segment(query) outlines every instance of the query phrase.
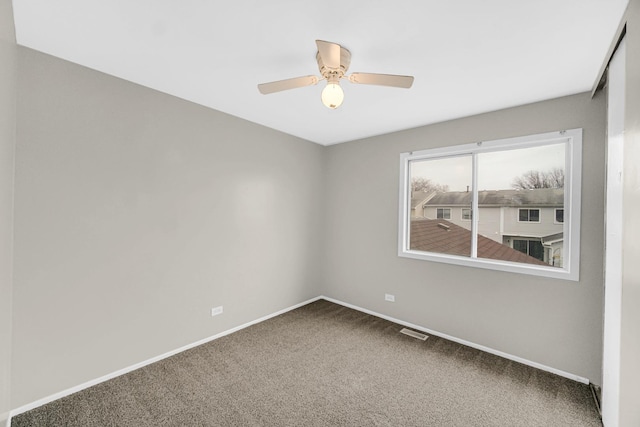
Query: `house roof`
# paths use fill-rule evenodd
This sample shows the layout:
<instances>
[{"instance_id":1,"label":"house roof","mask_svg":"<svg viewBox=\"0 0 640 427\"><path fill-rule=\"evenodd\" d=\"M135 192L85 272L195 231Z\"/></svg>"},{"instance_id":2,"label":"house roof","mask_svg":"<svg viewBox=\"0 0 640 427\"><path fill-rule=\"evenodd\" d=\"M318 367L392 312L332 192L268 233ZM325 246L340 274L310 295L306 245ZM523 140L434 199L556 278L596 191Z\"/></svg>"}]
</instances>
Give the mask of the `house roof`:
<instances>
[{"instance_id":1,"label":"house roof","mask_svg":"<svg viewBox=\"0 0 640 427\"><path fill-rule=\"evenodd\" d=\"M561 233L558 233L542 237L541 240L543 244L547 244L564 241L563 240L563 232L559 232Z\"/></svg>"},{"instance_id":2,"label":"house roof","mask_svg":"<svg viewBox=\"0 0 640 427\"><path fill-rule=\"evenodd\" d=\"M478 192L478 204L485 207L492 206L519 206L562 207L564 204L564 189L545 188L543 189L519 190L486 190ZM424 204L430 206L470 206L472 202L472 192L461 191L463 192L440 192Z\"/></svg>"},{"instance_id":3,"label":"house roof","mask_svg":"<svg viewBox=\"0 0 640 427\"><path fill-rule=\"evenodd\" d=\"M445 220L439 219L416 219L411 221L410 234L410 249L422 251L464 256L470 256L471 250L471 231ZM478 235L478 257L483 258L547 266L549 265L537 259L483 236Z\"/></svg>"},{"instance_id":4,"label":"house roof","mask_svg":"<svg viewBox=\"0 0 640 427\"><path fill-rule=\"evenodd\" d=\"M411 203L411 208L414 209L419 206L424 204L437 193L433 192L415 192L412 194Z\"/></svg>"}]
</instances>

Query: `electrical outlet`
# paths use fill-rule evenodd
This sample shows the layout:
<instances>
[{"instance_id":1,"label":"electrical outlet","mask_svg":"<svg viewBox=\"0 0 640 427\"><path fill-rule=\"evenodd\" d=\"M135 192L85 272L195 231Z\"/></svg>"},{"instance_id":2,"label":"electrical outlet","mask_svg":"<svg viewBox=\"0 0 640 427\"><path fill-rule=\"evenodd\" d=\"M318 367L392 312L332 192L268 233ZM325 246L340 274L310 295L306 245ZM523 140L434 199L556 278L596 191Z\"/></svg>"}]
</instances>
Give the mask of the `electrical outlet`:
<instances>
[{"instance_id":1,"label":"electrical outlet","mask_svg":"<svg viewBox=\"0 0 640 427\"><path fill-rule=\"evenodd\" d=\"M211 309L211 316L215 316L223 313L223 306L219 306Z\"/></svg>"},{"instance_id":2,"label":"electrical outlet","mask_svg":"<svg viewBox=\"0 0 640 427\"><path fill-rule=\"evenodd\" d=\"M389 302L395 302L395 296L391 294L385 294L385 300Z\"/></svg>"}]
</instances>

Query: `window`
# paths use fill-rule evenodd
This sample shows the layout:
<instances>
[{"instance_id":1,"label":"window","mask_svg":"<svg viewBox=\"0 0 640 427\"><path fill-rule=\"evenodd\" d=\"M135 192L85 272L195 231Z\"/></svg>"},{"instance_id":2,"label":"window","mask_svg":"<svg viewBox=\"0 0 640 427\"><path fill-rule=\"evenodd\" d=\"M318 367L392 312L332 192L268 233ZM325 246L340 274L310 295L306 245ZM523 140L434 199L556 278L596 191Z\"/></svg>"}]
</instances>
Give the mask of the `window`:
<instances>
[{"instance_id":1,"label":"window","mask_svg":"<svg viewBox=\"0 0 640 427\"><path fill-rule=\"evenodd\" d=\"M472 209L468 208L462 208L461 219L467 221L471 221L472 219Z\"/></svg>"},{"instance_id":2,"label":"window","mask_svg":"<svg viewBox=\"0 0 640 427\"><path fill-rule=\"evenodd\" d=\"M529 240L513 239L513 248L520 252L521 252L542 261L544 260L544 250L542 242L538 240Z\"/></svg>"},{"instance_id":3,"label":"window","mask_svg":"<svg viewBox=\"0 0 640 427\"><path fill-rule=\"evenodd\" d=\"M538 209L519 209L519 219L517 219L521 222L540 222L540 210Z\"/></svg>"},{"instance_id":4,"label":"window","mask_svg":"<svg viewBox=\"0 0 640 427\"><path fill-rule=\"evenodd\" d=\"M579 264L579 251L582 129L572 130L432 149L401 154L400 211L398 254L403 257L572 280L578 280ZM411 218L411 186L413 182L429 183L432 197L424 203L425 218ZM451 212L459 209L461 214L452 216ZM563 220L566 209L567 221ZM446 223L437 220L448 219Z\"/></svg>"},{"instance_id":5,"label":"window","mask_svg":"<svg viewBox=\"0 0 640 427\"><path fill-rule=\"evenodd\" d=\"M451 209L449 208L437 208L437 212L436 217L438 219L451 219Z\"/></svg>"}]
</instances>

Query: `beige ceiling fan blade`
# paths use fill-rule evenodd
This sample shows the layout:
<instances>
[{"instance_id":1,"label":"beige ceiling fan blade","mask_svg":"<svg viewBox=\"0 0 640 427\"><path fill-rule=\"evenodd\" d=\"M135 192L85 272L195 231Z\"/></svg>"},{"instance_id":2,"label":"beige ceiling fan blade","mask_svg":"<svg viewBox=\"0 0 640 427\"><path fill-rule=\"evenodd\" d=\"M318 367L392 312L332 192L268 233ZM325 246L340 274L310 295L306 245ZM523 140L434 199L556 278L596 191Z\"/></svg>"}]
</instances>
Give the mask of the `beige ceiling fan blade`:
<instances>
[{"instance_id":1,"label":"beige ceiling fan blade","mask_svg":"<svg viewBox=\"0 0 640 427\"><path fill-rule=\"evenodd\" d=\"M273 93L317 84L319 80L317 76L309 75L311 76L306 76L288 79L266 83L258 84L258 90L263 94L269 94Z\"/></svg>"},{"instance_id":2,"label":"beige ceiling fan blade","mask_svg":"<svg viewBox=\"0 0 640 427\"><path fill-rule=\"evenodd\" d=\"M360 73L353 73L348 76L349 82L360 84L378 85L405 88L409 88L413 85L414 77L412 76L393 75L385 74Z\"/></svg>"},{"instance_id":3,"label":"beige ceiling fan blade","mask_svg":"<svg viewBox=\"0 0 640 427\"><path fill-rule=\"evenodd\" d=\"M330 69L339 69L341 64L340 63L341 54L340 45L333 43L320 40L316 40L316 42L321 59L325 66Z\"/></svg>"}]
</instances>

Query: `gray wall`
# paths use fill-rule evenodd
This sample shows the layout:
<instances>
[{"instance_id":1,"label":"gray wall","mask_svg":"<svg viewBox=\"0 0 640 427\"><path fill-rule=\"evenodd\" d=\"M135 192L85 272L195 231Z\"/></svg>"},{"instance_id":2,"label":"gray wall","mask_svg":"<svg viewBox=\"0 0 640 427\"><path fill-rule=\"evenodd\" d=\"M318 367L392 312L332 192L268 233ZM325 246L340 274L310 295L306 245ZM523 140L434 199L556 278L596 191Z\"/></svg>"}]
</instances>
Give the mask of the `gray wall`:
<instances>
[{"instance_id":1,"label":"gray wall","mask_svg":"<svg viewBox=\"0 0 640 427\"><path fill-rule=\"evenodd\" d=\"M323 147L23 48L18 48L18 141L16 153L14 300L12 404L15 408L322 294L600 382L601 367L605 99L582 94L334 146ZM581 282L571 282L405 259L397 256L399 152L578 127L584 128ZM224 304L225 314L212 318L209 313L211 307ZM396 303L384 303L384 293L394 293Z\"/></svg>"},{"instance_id":2,"label":"gray wall","mask_svg":"<svg viewBox=\"0 0 640 427\"><path fill-rule=\"evenodd\" d=\"M10 408L11 339L12 297L12 231L13 209L13 185L16 106L16 47L11 0L0 0L0 425L4 425Z\"/></svg>"},{"instance_id":3,"label":"gray wall","mask_svg":"<svg viewBox=\"0 0 640 427\"><path fill-rule=\"evenodd\" d=\"M327 157L326 243L323 294L340 300L488 347L587 378L598 384L601 377L604 190L605 97L600 94L592 100L589 94L576 95L329 147ZM457 266L397 257L398 220L399 156L401 152L533 134L571 128L583 128L583 178L580 282L574 282ZM396 303L384 302L384 293L395 294ZM365 215L362 206L370 206Z\"/></svg>"},{"instance_id":4,"label":"gray wall","mask_svg":"<svg viewBox=\"0 0 640 427\"><path fill-rule=\"evenodd\" d=\"M16 150L13 385L12 407L17 407L318 296L321 220L318 210L323 204L323 147L27 49L19 48L18 146ZM224 314L211 318L210 308L223 304Z\"/></svg>"},{"instance_id":5,"label":"gray wall","mask_svg":"<svg viewBox=\"0 0 640 427\"><path fill-rule=\"evenodd\" d=\"M623 234L622 285L620 395L620 427L640 425L640 290L640 245L638 241L640 234L640 220L638 214L640 208L640 54L640 0L630 0L629 5L626 39L626 76L623 195Z\"/></svg>"}]
</instances>

